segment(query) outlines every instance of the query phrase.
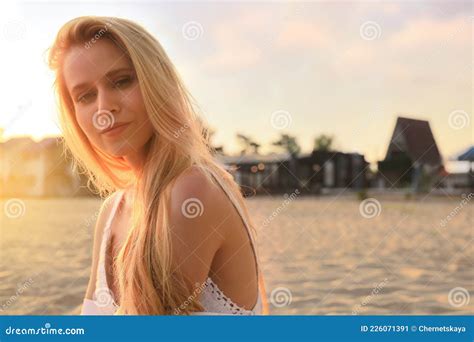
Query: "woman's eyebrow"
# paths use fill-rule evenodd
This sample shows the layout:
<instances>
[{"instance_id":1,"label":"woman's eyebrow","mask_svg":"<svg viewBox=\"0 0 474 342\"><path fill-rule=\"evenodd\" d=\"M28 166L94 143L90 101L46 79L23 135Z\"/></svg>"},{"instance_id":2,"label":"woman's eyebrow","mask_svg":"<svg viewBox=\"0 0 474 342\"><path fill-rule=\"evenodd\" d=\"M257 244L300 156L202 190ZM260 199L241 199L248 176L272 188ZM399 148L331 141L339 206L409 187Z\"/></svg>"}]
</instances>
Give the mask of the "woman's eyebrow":
<instances>
[{"instance_id":1,"label":"woman's eyebrow","mask_svg":"<svg viewBox=\"0 0 474 342\"><path fill-rule=\"evenodd\" d=\"M132 71L132 68L128 67L121 67L107 72L105 75L108 78L110 78L116 74L125 71Z\"/></svg>"},{"instance_id":2,"label":"woman's eyebrow","mask_svg":"<svg viewBox=\"0 0 474 342\"><path fill-rule=\"evenodd\" d=\"M107 72L104 76L108 79L112 78L114 75L124 71L129 71L127 72L133 71L133 69L129 67L121 67ZM85 82L84 82L74 86L71 91L71 93L81 90L84 88L85 88L89 87L89 83Z\"/></svg>"}]
</instances>

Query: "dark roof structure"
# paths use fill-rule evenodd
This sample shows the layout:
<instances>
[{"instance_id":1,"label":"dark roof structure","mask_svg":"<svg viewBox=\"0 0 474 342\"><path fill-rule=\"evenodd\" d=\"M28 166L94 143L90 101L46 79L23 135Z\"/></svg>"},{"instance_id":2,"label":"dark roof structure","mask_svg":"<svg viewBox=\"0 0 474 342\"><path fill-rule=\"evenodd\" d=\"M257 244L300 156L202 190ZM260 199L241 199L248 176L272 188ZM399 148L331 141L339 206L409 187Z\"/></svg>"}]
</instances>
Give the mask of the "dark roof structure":
<instances>
[{"instance_id":1,"label":"dark roof structure","mask_svg":"<svg viewBox=\"0 0 474 342\"><path fill-rule=\"evenodd\" d=\"M414 119L402 117L398 117L388 149L385 159L390 159L391 154L398 152L405 152L413 162L417 161L422 164L437 165L442 165L442 158L433 135L428 121Z\"/></svg>"}]
</instances>

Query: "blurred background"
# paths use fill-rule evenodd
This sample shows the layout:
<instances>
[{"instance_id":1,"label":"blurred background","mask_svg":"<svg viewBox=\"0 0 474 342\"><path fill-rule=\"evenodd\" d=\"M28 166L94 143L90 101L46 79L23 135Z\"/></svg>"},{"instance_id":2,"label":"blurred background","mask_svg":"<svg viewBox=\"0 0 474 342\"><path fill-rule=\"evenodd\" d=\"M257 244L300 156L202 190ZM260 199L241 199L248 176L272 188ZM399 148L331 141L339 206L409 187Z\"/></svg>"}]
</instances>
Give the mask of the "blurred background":
<instances>
[{"instance_id":1,"label":"blurred background","mask_svg":"<svg viewBox=\"0 0 474 342\"><path fill-rule=\"evenodd\" d=\"M47 51L60 27L70 19L84 15L103 15L129 18L144 26L160 41L196 100L203 120L208 124L216 158L232 173L244 192L258 232L258 243L271 314L460 314L473 313L474 267L473 238L474 156L472 114L473 82L473 10L471 1L441 1L195 2L53 2L32 1L0 4L0 64L2 68L0 132L0 314L77 314L89 279L93 231L101 201L87 186L87 180L71 168L71 160L65 157L52 87L53 75L46 66Z\"/></svg>"}]
</instances>

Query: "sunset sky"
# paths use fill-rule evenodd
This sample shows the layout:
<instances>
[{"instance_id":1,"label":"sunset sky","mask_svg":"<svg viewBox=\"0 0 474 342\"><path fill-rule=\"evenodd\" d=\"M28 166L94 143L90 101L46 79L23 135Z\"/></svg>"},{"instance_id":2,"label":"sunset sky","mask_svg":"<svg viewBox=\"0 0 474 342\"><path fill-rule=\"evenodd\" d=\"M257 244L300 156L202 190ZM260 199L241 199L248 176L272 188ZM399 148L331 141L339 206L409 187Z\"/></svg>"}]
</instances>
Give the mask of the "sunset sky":
<instances>
[{"instance_id":1,"label":"sunset sky","mask_svg":"<svg viewBox=\"0 0 474 342\"><path fill-rule=\"evenodd\" d=\"M335 135L337 148L343 151L363 153L370 162L383 159L397 115L429 120L442 155L446 159L472 145L473 131L473 11L471 2L443 1L358 2L354 1L282 2L246 2L226 3L204 2L135 2L89 1L82 3L43 2L1 3L0 8L0 62L2 67L0 125L4 130L4 138L20 135L31 135L36 139L60 133L56 123L55 102L52 91L52 74L46 66L46 52L61 25L75 17L85 15L103 15L125 17L141 24L157 37L175 64L190 91L200 105L206 120L216 131L214 144L223 145L226 152L233 153L239 150L235 133L245 133L264 146L262 152L268 152L279 134L286 133L296 136L305 153L312 149L314 137L322 133Z\"/></svg>"}]
</instances>

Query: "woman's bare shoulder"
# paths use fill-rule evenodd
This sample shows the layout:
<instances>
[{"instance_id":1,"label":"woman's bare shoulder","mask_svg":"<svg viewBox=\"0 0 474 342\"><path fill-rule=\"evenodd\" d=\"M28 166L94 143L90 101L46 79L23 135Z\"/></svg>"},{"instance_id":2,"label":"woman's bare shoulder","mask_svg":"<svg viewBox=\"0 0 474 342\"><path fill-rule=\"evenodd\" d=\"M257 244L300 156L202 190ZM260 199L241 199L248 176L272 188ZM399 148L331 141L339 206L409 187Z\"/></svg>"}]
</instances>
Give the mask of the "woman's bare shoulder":
<instances>
[{"instance_id":1,"label":"woman's bare shoulder","mask_svg":"<svg viewBox=\"0 0 474 342\"><path fill-rule=\"evenodd\" d=\"M207 174L199 167L191 167L178 177L173 184L170 197L172 212L176 219L188 219L197 214L199 217L213 221L221 219L222 215L224 209L228 209L230 204L229 200L218 184ZM198 210L195 214L186 212L188 210Z\"/></svg>"},{"instance_id":2,"label":"woman's bare shoulder","mask_svg":"<svg viewBox=\"0 0 474 342\"><path fill-rule=\"evenodd\" d=\"M211 179L211 177L206 174L202 168L196 166L192 166L185 171L177 177L173 184L173 190L175 194L180 191L182 192L182 190L186 191L188 190L192 192L195 191L202 192L207 190L210 191L216 188L212 186L215 184Z\"/></svg>"},{"instance_id":3,"label":"woman's bare shoulder","mask_svg":"<svg viewBox=\"0 0 474 342\"><path fill-rule=\"evenodd\" d=\"M200 283L206 279L211 263L216 252L222 245L226 238L226 210L227 206L225 196L203 171L198 168L191 168L177 178L171 187L170 200L169 221L174 254L174 261L189 280L191 284Z\"/></svg>"}]
</instances>

